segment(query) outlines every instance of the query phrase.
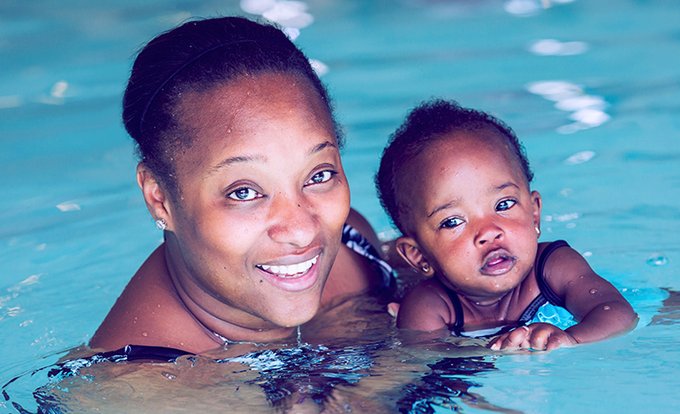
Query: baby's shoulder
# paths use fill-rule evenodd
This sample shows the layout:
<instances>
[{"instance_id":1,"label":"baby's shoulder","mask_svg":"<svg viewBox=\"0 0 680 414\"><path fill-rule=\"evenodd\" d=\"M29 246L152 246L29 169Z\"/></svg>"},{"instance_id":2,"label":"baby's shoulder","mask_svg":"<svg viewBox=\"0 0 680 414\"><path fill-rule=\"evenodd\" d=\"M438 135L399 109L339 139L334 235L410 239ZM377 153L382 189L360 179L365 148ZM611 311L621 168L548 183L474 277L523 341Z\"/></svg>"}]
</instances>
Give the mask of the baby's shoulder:
<instances>
[{"instance_id":1,"label":"baby's shoulder","mask_svg":"<svg viewBox=\"0 0 680 414\"><path fill-rule=\"evenodd\" d=\"M551 242L543 242L539 244L537 258L537 264L538 270L544 270L546 274L561 270L574 270L571 268L580 268L584 266L588 266L586 260L583 255L570 246L565 240L558 240Z\"/></svg>"},{"instance_id":2,"label":"baby's shoulder","mask_svg":"<svg viewBox=\"0 0 680 414\"><path fill-rule=\"evenodd\" d=\"M397 323L398 327L417 330L430 331L440 329L447 326L451 323L452 315L452 305L445 288L437 279L426 279L417 284L414 288L406 294L400 306Z\"/></svg>"}]
</instances>

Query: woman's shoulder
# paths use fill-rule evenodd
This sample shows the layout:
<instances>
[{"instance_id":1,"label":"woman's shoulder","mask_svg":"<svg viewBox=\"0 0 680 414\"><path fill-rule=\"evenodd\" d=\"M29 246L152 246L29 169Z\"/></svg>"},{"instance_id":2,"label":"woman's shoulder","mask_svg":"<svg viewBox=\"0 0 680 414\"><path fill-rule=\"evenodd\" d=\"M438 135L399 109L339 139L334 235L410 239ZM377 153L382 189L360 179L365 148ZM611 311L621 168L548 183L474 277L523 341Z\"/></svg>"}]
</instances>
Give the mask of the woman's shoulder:
<instances>
[{"instance_id":1,"label":"woman's shoulder","mask_svg":"<svg viewBox=\"0 0 680 414\"><path fill-rule=\"evenodd\" d=\"M113 350L129 345L142 345L167 347L196 352L215 347L215 343L210 343L211 340L184 308L175 291L165 265L164 250L162 245L151 254L129 282L90 341L90 347L107 350Z\"/></svg>"}]
</instances>

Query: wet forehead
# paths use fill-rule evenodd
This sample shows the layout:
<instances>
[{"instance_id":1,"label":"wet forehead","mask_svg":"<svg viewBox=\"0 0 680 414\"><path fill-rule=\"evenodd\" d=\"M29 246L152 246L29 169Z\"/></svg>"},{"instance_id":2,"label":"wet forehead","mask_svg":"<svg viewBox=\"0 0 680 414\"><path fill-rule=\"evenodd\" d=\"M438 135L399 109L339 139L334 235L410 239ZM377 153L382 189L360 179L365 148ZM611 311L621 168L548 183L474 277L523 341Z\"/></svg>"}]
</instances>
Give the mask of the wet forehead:
<instances>
[{"instance_id":1,"label":"wet forehead","mask_svg":"<svg viewBox=\"0 0 680 414\"><path fill-rule=\"evenodd\" d=\"M275 149L272 145L286 145L295 139L298 144L307 145L303 151L327 141L335 144L335 130L327 107L316 91L307 80L294 75L277 73L262 73L252 76L244 76L202 92L187 92L178 105L177 115L180 125L179 132L188 143L175 158L179 179L188 175L205 174L205 170L228 158L250 159L276 155L282 148ZM300 141L307 139L308 143Z\"/></svg>"},{"instance_id":2,"label":"wet forehead","mask_svg":"<svg viewBox=\"0 0 680 414\"><path fill-rule=\"evenodd\" d=\"M432 203L439 203L439 196L443 196L440 185L447 185L452 180L457 180L462 166L475 170L478 167L491 165L502 175L510 176L519 185L527 185L520 162L505 137L493 129L481 129L470 131L458 131L436 137L417 155L407 162L403 167L397 181L398 200L405 219L417 212L418 216L433 208ZM492 188L503 183L490 183ZM479 191L488 191L479 187Z\"/></svg>"},{"instance_id":3,"label":"wet forehead","mask_svg":"<svg viewBox=\"0 0 680 414\"><path fill-rule=\"evenodd\" d=\"M206 91L184 93L177 106L177 116L183 128L197 135L209 134L214 131L239 129L245 132L261 127L265 122L284 117L293 112L293 108L298 109L296 113L305 115L307 122L332 128L331 116L326 105L309 81L298 75L285 73L264 72L256 74L246 74L214 87Z\"/></svg>"}]
</instances>

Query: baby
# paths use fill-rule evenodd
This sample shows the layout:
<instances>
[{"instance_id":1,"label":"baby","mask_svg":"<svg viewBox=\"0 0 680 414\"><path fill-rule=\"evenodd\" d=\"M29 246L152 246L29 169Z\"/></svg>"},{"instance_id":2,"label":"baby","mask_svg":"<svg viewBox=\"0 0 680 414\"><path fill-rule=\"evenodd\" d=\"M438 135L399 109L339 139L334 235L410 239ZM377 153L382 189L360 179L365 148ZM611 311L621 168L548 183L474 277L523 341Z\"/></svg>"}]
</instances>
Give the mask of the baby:
<instances>
[{"instance_id":1,"label":"baby","mask_svg":"<svg viewBox=\"0 0 680 414\"><path fill-rule=\"evenodd\" d=\"M383 154L376 181L381 202L403 235L395 243L398 253L415 269L427 277L404 298L398 312L397 327L422 331L449 329L455 336L492 337L489 345L492 350L513 349L551 350L559 347L601 340L633 329L638 318L630 305L612 285L594 272L581 255L564 242L538 243L540 231L541 196L529 186L533 176L522 147L513 131L501 121L481 111L460 107L456 102L436 100L420 105L411 112L405 122L393 135Z\"/></svg>"}]
</instances>

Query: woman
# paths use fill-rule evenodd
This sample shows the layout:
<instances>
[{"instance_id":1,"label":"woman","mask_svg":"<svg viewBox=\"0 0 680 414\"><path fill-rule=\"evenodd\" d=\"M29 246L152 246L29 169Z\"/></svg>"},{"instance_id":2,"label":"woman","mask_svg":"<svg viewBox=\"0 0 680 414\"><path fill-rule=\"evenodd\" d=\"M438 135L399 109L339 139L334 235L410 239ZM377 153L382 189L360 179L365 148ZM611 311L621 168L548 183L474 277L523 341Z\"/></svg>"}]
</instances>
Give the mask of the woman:
<instances>
[{"instance_id":1,"label":"woman","mask_svg":"<svg viewBox=\"0 0 680 414\"><path fill-rule=\"evenodd\" d=\"M269 341L289 337L297 326L311 320L322 307L331 307L349 296L385 285L391 271L373 247L379 243L369 224L349 207L349 190L338 153L342 143L326 91L302 52L277 28L234 16L190 22L154 38L137 56L124 97L123 117L126 129L136 141L141 160L137 169L137 180L149 210L165 239L136 273L90 342L92 348L114 350L129 344L170 348L193 353L205 352L233 341Z\"/></svg>"}]
</instances>

